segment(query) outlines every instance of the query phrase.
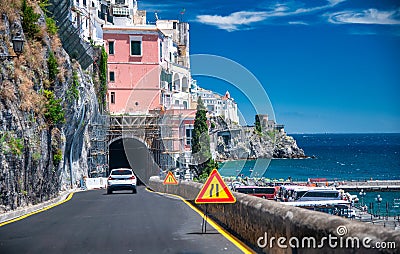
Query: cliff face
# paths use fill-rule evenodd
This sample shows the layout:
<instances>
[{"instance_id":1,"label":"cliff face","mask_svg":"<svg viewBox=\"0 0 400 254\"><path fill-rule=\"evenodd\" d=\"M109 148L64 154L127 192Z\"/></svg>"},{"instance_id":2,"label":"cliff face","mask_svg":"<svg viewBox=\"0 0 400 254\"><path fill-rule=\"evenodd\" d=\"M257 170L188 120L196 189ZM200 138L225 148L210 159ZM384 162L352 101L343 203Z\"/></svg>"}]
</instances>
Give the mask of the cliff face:
<instances>
[{"instance_id":1,"label":"cliff face","mask_svg":"<svg viewBox=\"0 0 400 254\"><path fill-rule=\"evenodd\" d=\"M273 157L276 158L305 158L306 156L304 153L303 149L299 148L295 139L291 136L289 136L284 133L278 135L276 141Z\"/></svg>"},{"instance_id":2,"label":"cliff face","mask_svg":"<svg viewBox=\"0 0 400 254\"><path fill-rule=\"evenodd\" d=\"M213 131L213 136L215 141L216 159L221 160L255 159L260 158L304 158L306 157L303 150L299 148L294 138L281 131L272 131L272 130L261 133L263 134L256 133L254 127L227 126L226 123L217 118L213 120L215 127Z\"/></svg>"},{"instance_id":3,"label":"cliff face","mask_svg":"<svg viewBox=\"0 0 400 254\"><path fill-rule=\"evenodd\" d=\"M91 78L84 74L79 65L72 63L68 56L62 48L57 35L49 35L46 31L43 12L39 18L40 32L40 38L28 39L22 28L20 16L16 12L11 16L0 12L0 55L14 55L11 39L15 34L20 33L25 39L24 51L17 57L1 57L0 62L0 208L0 213L30 204L35 204L49 199L56 196L60 190L75 186L82 176L87 175L87 163L86 152L90 143L88 136L87 125L91 118L95 118L98 111L97 100ZM51 77L53 71L49 63L52 53L55 59L58 71L52 79ZM36 12L40 12L37 7Z\"/></svg>"}]
</instances>

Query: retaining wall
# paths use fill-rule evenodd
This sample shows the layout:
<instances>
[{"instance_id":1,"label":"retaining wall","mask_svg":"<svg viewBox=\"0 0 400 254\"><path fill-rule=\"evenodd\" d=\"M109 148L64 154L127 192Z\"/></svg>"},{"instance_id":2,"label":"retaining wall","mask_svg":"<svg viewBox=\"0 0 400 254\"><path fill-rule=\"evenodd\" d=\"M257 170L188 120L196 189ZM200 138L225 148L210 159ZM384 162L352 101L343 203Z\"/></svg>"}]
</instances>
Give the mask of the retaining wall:
<instances>
[{"instance_id":1,"label":"retaining wall","mask_svg":"<svg viewBox=\"0 0 400 254\"><path fill-rule=\"evenodd\" d=\"M290 207L271 201L239 193L233 193L238 201L234 204L208 204L208 210L210 215L229 231L253 247L259 252L270 253L400 253L400 231L390 230L386 228L346 219L340 217L295 207ZM189 201L194 201L201 188L202 184L191 182L181 182L177 185L163 185L159 177L151 177L149 187L156 191L179 195ZM396 248L387 249L365 248L364 244L374 247L376 242L391 242L395 244ZM281 245L287 245L287 249L278 246L278 237L286 237L286 241L281 240ZM302 246L308 247L314 245L310 237L314 237L316 241L316 248L302 248ZM341 225L339 232L348 231L343 237L339 237L338 229ZM299 239L298 248L290 247L289 242L297 246L296 239ZM267 245L263 248L258 247L257 240L261 245L265 244L267 238ZM204 211L205 205L198 206ZM269 244L273 236L274 238L272 244ZM333 249L334 243L337 243L337 247ZM357 248L357 238L359 242L359 248Z\"/></svg>"}]
</instances>

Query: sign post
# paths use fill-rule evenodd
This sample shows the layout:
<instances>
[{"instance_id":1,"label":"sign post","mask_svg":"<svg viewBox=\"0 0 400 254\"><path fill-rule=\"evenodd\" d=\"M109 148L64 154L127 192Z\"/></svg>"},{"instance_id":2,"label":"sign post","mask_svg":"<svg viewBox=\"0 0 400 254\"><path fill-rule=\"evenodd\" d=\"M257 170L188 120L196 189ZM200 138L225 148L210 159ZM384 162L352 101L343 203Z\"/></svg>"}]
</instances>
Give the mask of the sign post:
<instances>
[{"instance_id":1,"label":"sign post","mask_svg":"<svg viewBox=\"0 0 400 254\"><path fill-rule=\"evenodd\" d=\"M203 218L202 229L203 234L203 227L206 233L206 228L208 213L207 209L209 203L235 203L236 200L218 172L217 169L213 169L210 175L203 186L196 198L195 201L196 204L205 204L206 209L205 210L205 214Z\"/></svg>"}]
</instances>

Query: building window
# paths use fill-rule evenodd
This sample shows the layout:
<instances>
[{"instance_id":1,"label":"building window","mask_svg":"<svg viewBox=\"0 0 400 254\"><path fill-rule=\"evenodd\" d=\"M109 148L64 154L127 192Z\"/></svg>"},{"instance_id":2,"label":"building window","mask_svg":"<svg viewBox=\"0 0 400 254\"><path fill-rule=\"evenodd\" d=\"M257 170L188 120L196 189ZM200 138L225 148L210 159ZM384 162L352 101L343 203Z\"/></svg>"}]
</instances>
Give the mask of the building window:
<instances>
[{"instance_id":1,"label":"building window","mask_svg":"<svg viewBox=\"0 0 400 254\"><path fill-rule=\"evenodd\" d=\"M141 56L142 54L142 48L141 46L142 42L140 41L132 41L131 40L130 45L131 52L130 52L132 56Z\"/></svg>"},{"instance_id":2,"label":"building window","mask_svg":"<svg viewBox=\"0 0 400 254\"><path fill-rule=\"evenodd\" d=\"M185 101L183 102L184 108L185 109L189 108L188 107L188 102Z\"/></svg>"},{"instance_id":3,"label":"building window","mask_svg":"<svg viewBox=\"0 0 400 254\"><path fill-rule=\"evenodd\" d=\"M115 92L111 92L111 104L115 104Z\"/></svg>"},{"instance_id":4,"label":"building window","mask_svg":"<svg viewBox=\"0 0 400 254\"><path fill-rule=\"evenodd\" d=\"M164 103L166 107L170 107L171 103L171 96L169 95L165 95L165 99Z\"/></svg>"},{"instance_id":5,"label":"building window","mask_svg":"<svg viewBox=\"0 0 400 254\"><path fill-rule=\"evenodd\" d=\"M186 129L186 145L187 145L191 146L192 144L192 139L193 129L189 127L189 128Z\"/></svg>"},{"instance_id":6,"label":"building window","mask_svg":"<svg viewBox=\"0 0 400 254\"><path fill-rule=\"evenodd\" d=\"M115 82L115 72L114 71L110 71L109 74L109 81L111 82Z\"/></svg>"},{"instance_id":7,"label":"building window","mask_svg":"<svg viewBox=\"0 0 400 254\"><path fill-rule=\"evenodd\" d=\"M125 5L125 0L116 0L115 3L118 4Z\"/></svg>"},{"instance_id":8,"label":"building window","mask_svg":"<svg viewBox=\"0 0 400 254\"><path fill-rule=\"evenodd\" d=\"M109 44L109 53L110 55L114 55L115 52L114 51L115 46L114 48L115 45L114 44L115 42L114 41L110 41Z\"/></svg>"}]
</instances>

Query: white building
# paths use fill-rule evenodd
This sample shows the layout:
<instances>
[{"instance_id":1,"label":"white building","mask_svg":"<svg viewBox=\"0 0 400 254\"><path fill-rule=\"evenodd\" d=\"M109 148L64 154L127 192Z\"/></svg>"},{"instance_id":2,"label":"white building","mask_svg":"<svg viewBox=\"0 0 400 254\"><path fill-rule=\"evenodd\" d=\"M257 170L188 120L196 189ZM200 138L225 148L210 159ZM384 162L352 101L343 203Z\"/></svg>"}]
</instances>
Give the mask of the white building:
<instances>
[{"instance_id":1,"label":"white building","mask_svg":"<svg viewBox=\"0 0 400 254\"><path fill-rule=\"evenodd\" d=\"M201 88L197 86L197 82L193 82L191 91L192 101L192 107L195 108L198 97L201 97L204 104L210 116L221 116L226 122L239 123L239 121L237 104L234 100L230 95L228 91L222 96L212 91Z\"/></svg>"},{"instance_id":2,"label":"white building","mask_svg":"<svg viewBox=\"0 0 400 254\"><path fill-rule=\"evenodd\" d=\"M97 45L103 45L103 34L102 27L105 25L110 25L123 26L136 24L137 25L146 25L146 11L140 10L137 9L137 0L74 0L72 3L70 18L74 25L78 30L79 34L83 39L91 42Z\"/></svg>"},{"instance_id":3,"label":"white building","mask_svg":"<svg viewBox=\"0 0 400 254\"><path fill-rule=\"evenodd\" d=\"M189 85L191 82L189 54L189 27L188 23L182 23L177 20L157 20L156 23L157 28L165 35L162 47L161 58L162 65L165 71L164 77L166 77L162 84L162 103L166 109L189 109L191 103L190 90Z\"/></svg>"}]
</instances>

